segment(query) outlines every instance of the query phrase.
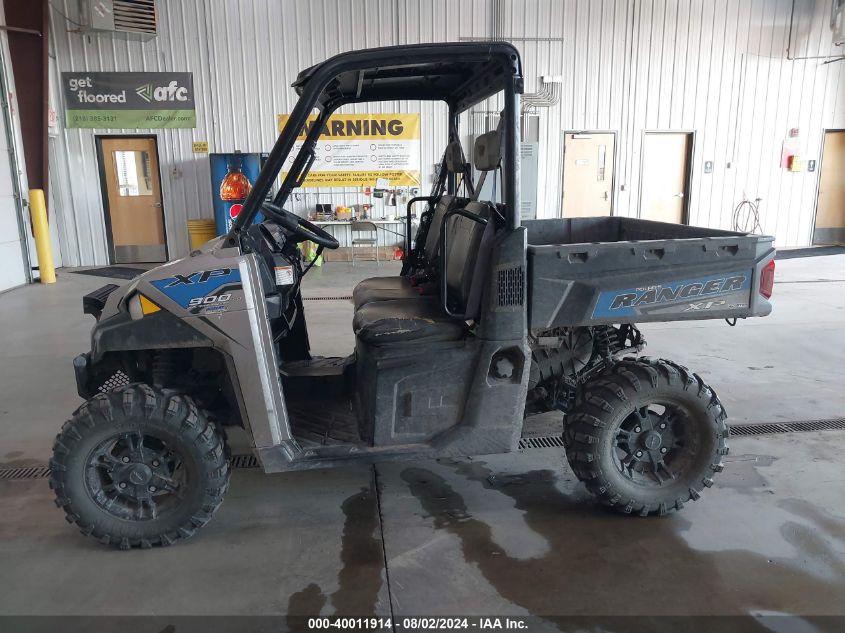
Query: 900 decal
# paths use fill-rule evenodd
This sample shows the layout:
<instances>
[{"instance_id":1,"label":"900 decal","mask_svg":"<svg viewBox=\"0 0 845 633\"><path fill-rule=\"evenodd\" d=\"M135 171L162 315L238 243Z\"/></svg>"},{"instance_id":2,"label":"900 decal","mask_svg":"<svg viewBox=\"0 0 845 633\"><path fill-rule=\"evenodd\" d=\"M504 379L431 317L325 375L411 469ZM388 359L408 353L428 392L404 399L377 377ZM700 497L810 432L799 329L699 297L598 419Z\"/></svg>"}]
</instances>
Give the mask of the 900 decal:
<instances>
[{"instance_id":1,"label":"900 decal","mask_svg":"<svg viewBox=\"0 0 845 633\"><path fill-rule=\"evenodd\" d=\"M228 302L231 298L230 292L218 295L212 295L204 297L197 297L189 301L189 307L206 306L216 304L222 304Z\"/></svg>"}]
</instances>

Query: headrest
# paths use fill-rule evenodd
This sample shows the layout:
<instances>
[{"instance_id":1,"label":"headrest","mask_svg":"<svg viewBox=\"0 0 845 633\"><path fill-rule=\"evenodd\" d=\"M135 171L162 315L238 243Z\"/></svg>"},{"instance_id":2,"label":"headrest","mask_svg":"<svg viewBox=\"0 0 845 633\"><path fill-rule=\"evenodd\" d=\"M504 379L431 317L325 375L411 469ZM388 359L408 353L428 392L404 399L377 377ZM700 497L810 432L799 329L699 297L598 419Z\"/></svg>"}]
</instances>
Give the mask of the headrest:
<instances>
[{"instance_id":1,"label":"headrest","mask_svg":"<svg viewBox=\"0 0 845 633\"><path fill-rule=\"evenodd\" d=\"M446 160L446 167L449 172L454 174L463 173L464 171L465 160L462 147L459 141L457 140L451 142L447 145L445 154Z\"/></svg>"},{"instance_id":2,"label":"headrest","mask_svg":"<svg viewBox=\"0 0 845 633\"><path fill-rule=\"evenodd\" d=\"M494 130L481 135L476 139L474 149L474 163L477 170L484 172L491 171L497 168L501 161L501 136L498 130Z\"/></svg>"}]
</instances>

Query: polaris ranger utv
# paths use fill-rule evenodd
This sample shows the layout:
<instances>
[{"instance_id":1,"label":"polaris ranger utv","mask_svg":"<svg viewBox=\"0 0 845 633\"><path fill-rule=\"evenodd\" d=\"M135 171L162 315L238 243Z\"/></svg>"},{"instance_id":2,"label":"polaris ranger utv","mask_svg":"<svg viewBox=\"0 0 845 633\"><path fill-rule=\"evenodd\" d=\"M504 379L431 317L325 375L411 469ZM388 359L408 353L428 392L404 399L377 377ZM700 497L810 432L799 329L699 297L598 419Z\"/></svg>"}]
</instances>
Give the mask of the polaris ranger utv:
<instances>
[{"instance_id":1,"label":"polaris ranger utv","mask_svg":"<svg viewBox=\"0 0 845 633\"><path fill-rule=\"evenodd\" d=\"M503 41L400 46L344 53L300 73L293 85L300 98L230 232L181 259L148 271L124 286L107 285L83 298L84 310L96 318L90 351L73 360L79 393L86 401L63 427L55 442L50 483L68 520L104 544L125 548L167 545L194 534L219 507L230 480L226 427L245 428L265 472L344 465L353 462L492 454L517 450L526 415L561 410L567 459L574 472L603 503L636 515L663 514L695 499L721 469L727 435L725 411L712 389L691 371L672 361L622 356L645 345L636 322L760 317L770 313L774 251L771 238L618 217L520 221L519 122L523 76L518 50ZM300 288L309 266L298 245L307 240L330 250L339 246L332 234L283 208L313 164L317 142L331 112L346 104L404 100L440 100L448 106L448 142L431 195L408 203L407 240L401 275L366 279L354 289L355 350L345 358L312 358ZM469 165L457 127L462 112L490 102L503 109L499 128L477 136ZM480 199L484 180L497 182L501 199ZM266 198L284 165L288 172L271 203ZM421 209L418 231L411 240L411 208Z\"/></svg>"}]
</instances>

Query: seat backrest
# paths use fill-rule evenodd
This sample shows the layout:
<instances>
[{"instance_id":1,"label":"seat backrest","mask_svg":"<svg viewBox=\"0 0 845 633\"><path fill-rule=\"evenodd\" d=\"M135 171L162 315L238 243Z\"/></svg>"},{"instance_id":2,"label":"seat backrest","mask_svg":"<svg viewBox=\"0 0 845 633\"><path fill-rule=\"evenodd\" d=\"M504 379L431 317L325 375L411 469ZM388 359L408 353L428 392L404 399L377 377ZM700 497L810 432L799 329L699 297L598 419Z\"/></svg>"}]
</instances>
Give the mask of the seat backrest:
<instances>
[{"instance_id":1,"label":"seat backrest","mask_svg":"<svg viewBox=\"0 0 845 633\"><path fill-rule=\"evenodd\" d=\"M466 199L444 194L439 199L435 207L424 245L424 252L426 260L430 263L434 262L439 256L441 227L445 216L448 211L454 208L461 208L467 201Z\"/></svg>"},{"instance_id":2,"label":"seat backrest","mask_svg":"<svg viewBox=\"0 0 845 633\"><path fill-rule=\"evenodd\" d=\"M443 193L436 202L423 247L423 251L427 262L434 263L439 256L440 238L440 229L446 213L457 205L464 205L469 199ZM473 193L469 165L465 159L462 146L459 140L454 140L448 143L445 153L445 167L448 172L454 175L462 175L462 183L467 186L467 193Z\"/></svg>"},{"instance_id":3,"label":"seat backrest","mask_svg":"<svg viewBox=\"0 0 845 633\"><path fill-rule=\"evenodd\" d=\"M486 220L489 226L459 215L450 216L447 221L446 251L443 256L446 267L446 294L448 307L451 312L463 314L469 319L477 318L477 310L474 304L473 289L477 266L485 265L479 261L485 232L489 234L494 230L490 205L480 202L469 202L464 209L482 219Z\"/></svg>"},{"instance_id":4,"label":"seat backrest","mask_svg":"<svg viewBox=\"0 0 845 633\"><path fill-rule=\"evenodd\" d=\"M466 204L464 210L485 220L485 224L457 215L448 217L445 260L446 264L446 298L449 311L462 314L466 319L479 319L484 283L487 278L490 259L497 223L495 203L474 200ZM501 131L497 130L478 136L474 148L474 161L476 169L482 172L482 176L500 167L502 158ZM483 176L478 188L479 193L483 183Z\"/></svg>"}]
</instances>

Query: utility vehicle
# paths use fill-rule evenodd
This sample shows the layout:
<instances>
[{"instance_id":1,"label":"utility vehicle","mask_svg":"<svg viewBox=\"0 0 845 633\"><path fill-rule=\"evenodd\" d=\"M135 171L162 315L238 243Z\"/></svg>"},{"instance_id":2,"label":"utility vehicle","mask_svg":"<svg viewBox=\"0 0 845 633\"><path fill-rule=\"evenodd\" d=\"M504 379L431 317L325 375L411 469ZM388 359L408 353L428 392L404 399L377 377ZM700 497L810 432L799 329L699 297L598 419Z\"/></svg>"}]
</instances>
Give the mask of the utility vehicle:
<instances>
[{"instance_id":1,"label":"utility vehicle","mask_svg":"<svg viewBox=\"0 0 845 633\"><path fill-rule=\"evenodd\" d=\"M51 463L51 485L69 521L103 543L123 548L168 545L194 534L219 508L231 476L225 428L244 427L265 472L344 465L352 462L490 454L516 451L527 415L558 410L564 416L563 441L570 467L603 503L635 515L664 514L699 496L722 466L728 432L725 412L716 395L695 373L672 361L623 356L643 348L638 322L765 316L772 310L773 238L617 217L520 221L519 122L523 75L518 50L503 41L386 47L341 54L300 73L293 85L300 96L232 230L183 258L146 272L124 286L107 285L83 298L84 310L97 318L89 351L73 360L79 394L86 400L58 434ZM354 289L355 350L345 358L312 358L300 285L312 262L304 260L298 245L307 240L329 250L339 246L332 235L284 207L313 164L320 133L330 114L345 104L406 100L444 101L448 139L431 195L409 201L406 250L401 275L366 279ZM458 128L462 113L493 105L502 112L498 128L476 135L469 165ZM501 199L481 199L482 181L493 178ZM289 170L271 202L267 197L284 164ZM411 209L420 209L419 228L411 237ZM307 127L307 136L294 152L298 134ZM316 108L316 125L305 126Z\"/></svg>"}]
</instances>

